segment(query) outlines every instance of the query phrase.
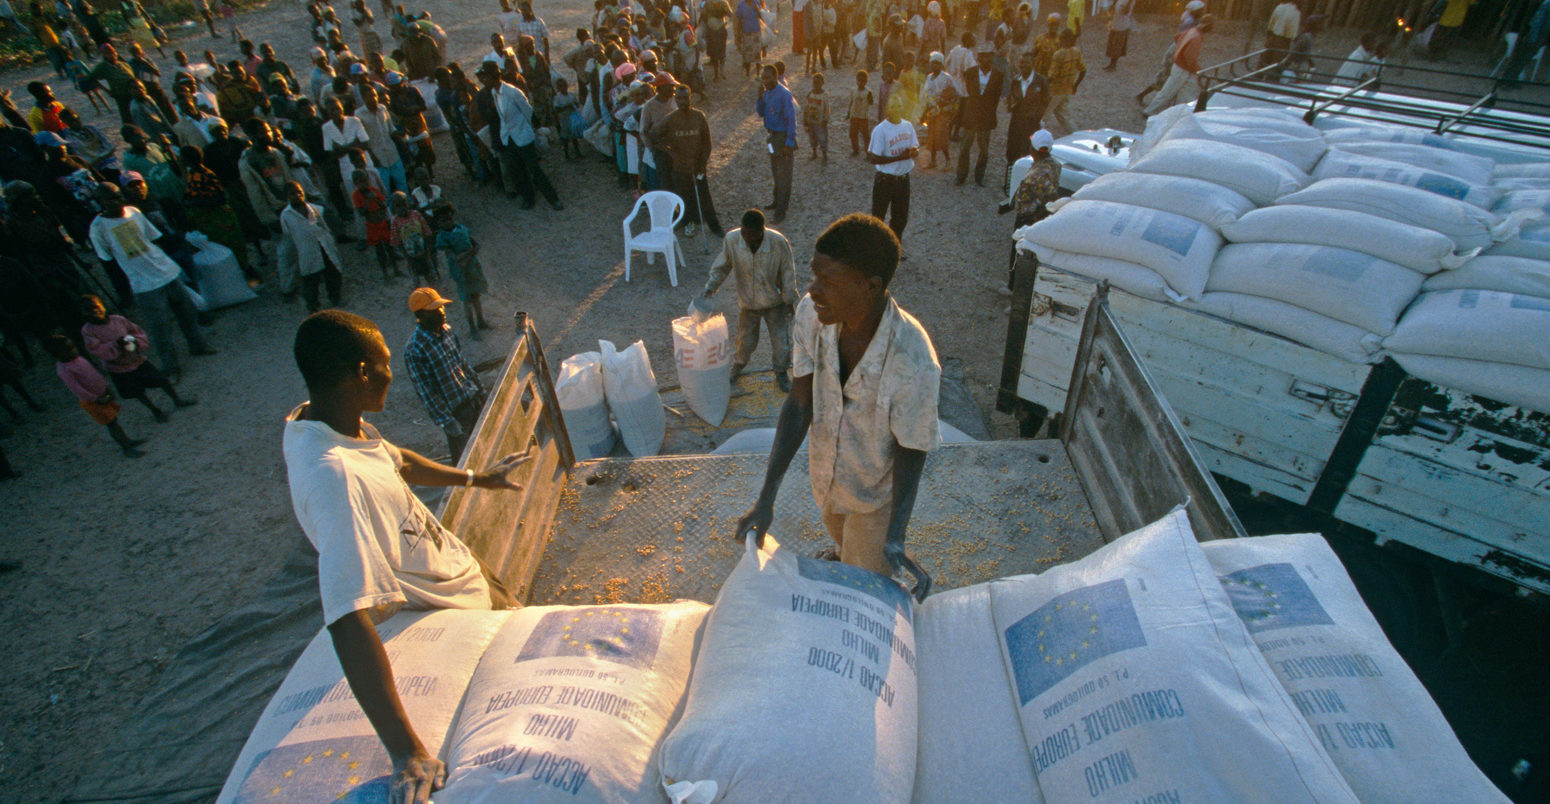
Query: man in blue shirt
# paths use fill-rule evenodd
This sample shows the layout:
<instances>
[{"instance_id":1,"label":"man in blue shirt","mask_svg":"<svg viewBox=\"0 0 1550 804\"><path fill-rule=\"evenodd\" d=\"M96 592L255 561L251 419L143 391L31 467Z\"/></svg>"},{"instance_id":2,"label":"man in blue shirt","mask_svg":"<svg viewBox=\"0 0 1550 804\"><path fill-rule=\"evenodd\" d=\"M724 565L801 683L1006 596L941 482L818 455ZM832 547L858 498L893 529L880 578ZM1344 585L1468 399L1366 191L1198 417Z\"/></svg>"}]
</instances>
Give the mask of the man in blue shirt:
<instances>
[{"instance_id":1,"label":"man in blue shirt","mask_svg":"<svg viewBox=\"0 0 1550 804\"><path fill-rule=\"evenodd\" d=\"M784 220L789 202L796 140L797 117L795 100L791 92L777 80L776 67L766 64L761 71L762 90L756 105L756 112L761 116L768 135L767 139L774 187L774 201L765 208L774 210L772 224L779 225Z\"/></svg>"}]
</instances>

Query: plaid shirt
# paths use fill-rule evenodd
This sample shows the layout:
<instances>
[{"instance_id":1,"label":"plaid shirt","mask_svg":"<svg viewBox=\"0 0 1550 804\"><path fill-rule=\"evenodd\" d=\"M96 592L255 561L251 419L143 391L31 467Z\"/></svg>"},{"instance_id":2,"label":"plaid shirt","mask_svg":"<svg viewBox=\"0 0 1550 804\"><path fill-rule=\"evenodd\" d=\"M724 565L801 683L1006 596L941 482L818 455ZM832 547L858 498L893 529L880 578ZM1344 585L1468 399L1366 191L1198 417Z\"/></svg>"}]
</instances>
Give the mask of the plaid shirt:
<instances>
[{"instance_id":1,"label":"plaid shirt","mask_svg":"<svg viewBox=\"0 0 1550 804\"><path fill-rule=\"evenodd\" d=\"M544 21L536 16L530 21L523 19L519 16L515 23L515 28L519 35L527 35L532 37L537 51L542 55L544 42L549 36L549 31Z\"/></svg>"},{"instance_id":2,"label":"plaid shirt","mask_svg":"<svg viewBox=\"0 0 1550 804\"><path fill-rule=\"evenodd\" d=\"M444 428L454 423L453 411L461 404L483 393L483 388L474 370L462 356L459 341L449 326L443 325L440 331L433 333L420 326L416 327L406 347L404 355L411 381L436 424Z\"/></svg>"},{"instance_id":3,"label":"plaid shirt","mask_svg":"<svg viewBox=\"0 0 1550 804\"><path fill-rule=\"evenodd\" d=\"M1085 71L1085 65L1079 49L1074 46L1058 50L1052 55L1048 76L1049 87L1051 95L1073 95L1079 74Z\"/></svg>"}]
</instances>

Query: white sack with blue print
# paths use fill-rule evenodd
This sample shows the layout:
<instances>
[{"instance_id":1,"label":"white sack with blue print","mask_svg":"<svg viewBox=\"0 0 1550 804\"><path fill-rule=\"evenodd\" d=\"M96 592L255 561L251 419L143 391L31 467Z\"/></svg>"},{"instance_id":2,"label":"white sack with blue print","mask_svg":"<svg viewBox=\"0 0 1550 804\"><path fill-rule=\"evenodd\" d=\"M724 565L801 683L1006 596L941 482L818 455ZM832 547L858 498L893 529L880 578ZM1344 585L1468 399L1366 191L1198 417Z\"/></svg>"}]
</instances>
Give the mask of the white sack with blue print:
<instances>
[{"instance_id":1,"label":"white sack with blue print","mask_svg":"<svg viewBox=\"0 0 1550 804\"><path fill-rule=\"evenodd\" d=\"M1129 804L1138 801L1208 801L1275 804L1298 802L1353 802L1357 800L1239 620L1197 543L1182 509L1071 564L990 584L993 614L1038 783L1047 803Z\"/></svg>"},{"instance_id":2,"label":"white sack with blue print","mask_svg":"<svg viewBox=\"0 0 1550 804\"><path fill-rule=\"evenodd\" d=\"M1236 611L1280 681L1362 802L1369 804L1432 801L1504 802L1508 801L1475 766L1423 686L1388 641L1333 552L1318 533L1219 540L1201 545Z\"/></svg>"},{"instance_id":3,"label":"white sack with blue print","mask_svg":"<svg viewBox=\"0 0 1550 804\"><path fill-rule=\"evenodd\" d=\"M515 611L483 657L470 684L450 743L447 786L434 797L443 804L479 802L575 802L579 804L634 804L663 801L656 768L656 752L682 702L692 663L695 639L708 608L704 603L688 601L674 604L530 607Z\"/></svg>"},{"instance_id":4,"label":"white sack with blue print","mask_svg":"<svg viewBox=\"0 0 1550 804\"><path fill-rule=\"evenodd\" d=\"M1015 235L1021 242L1074 254L1095 256L1134 263L1157 273L1177 295L1197 299L1205 289L1212 262L1223 242L1216 229L1197 220L1169 212L1128 204L1105 201L1071 201L1047 218L1018 230Z\"/></svg>"},{"instance_id":5,"label":"white sack with blue print","mask_svg":"<svg viewBox=\"0 0 1550 804\"><path fill-rule=\"evenodd\" d=\"M217 800L218 804L239 804L263 802L385 802L391 790L392 761L345 680L329 633L322 629L301 654L256 723ZM510 612L442 609L399 613L376 627L392 668L396 690L415 732L431 755L441 757L457 709L481 656Z\"/></svg>"},{"instance_id":6,"label":"white sack with blue print","mask_svg":"<svg viewBox=\"0 0 1550 804\"><path fill-rule=\"evenodd\" d=\"M849 804L897 804L910 801L916 762L917 691L913 599L894 580L848 565L797 555L766 536L764 549L749 547L723 585L706 623L683 715L662 747L660 764L664 787L674 804L712 804L716 802L845 802Z\"/></svg>"}]
</instances>

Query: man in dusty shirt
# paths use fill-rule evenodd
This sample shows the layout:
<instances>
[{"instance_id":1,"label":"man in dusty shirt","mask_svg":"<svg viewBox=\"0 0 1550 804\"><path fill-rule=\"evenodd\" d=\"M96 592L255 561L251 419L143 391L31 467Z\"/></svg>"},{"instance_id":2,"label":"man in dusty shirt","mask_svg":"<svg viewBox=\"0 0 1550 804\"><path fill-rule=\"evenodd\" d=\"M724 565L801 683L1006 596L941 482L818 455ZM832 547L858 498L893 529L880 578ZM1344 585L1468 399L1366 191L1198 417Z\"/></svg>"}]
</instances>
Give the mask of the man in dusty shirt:
<instances>
[{"instance_id":1,"label":"man in dusty shirt","mask_svg":"<svg viewBox=\"0 0 1550 804\"><path fill-rule=\"evenodd\" d=\"M483 473L442 465L385 440L361 413L382 411L392 376L389 351L377 326L366 318L337 309L311 314L298 328L293 352L311 398L286 416L283 446L293 506L302 528L319 553L319 584L325 621L350 688L394 762L392 803L423 804L445 780L444 764L427 751L409 721L394 685L392 669L375 626L402 608L504 608L515 601L466 545L445 529L408 486L474 486L490 489L519 489L507 476L527 456L511 455Z\"/></svg>"},{"instance_id":2,"label":"man in dusty shirt","mask_svg":"<svg viewBox=\"0 0 1550 804\"><path fill-rule=\"evenodd\" d=\"M764 485L753 508L738 522L737 537L753 532L761 542L771 523L778 487L804 436L808 436L811 484L825 525L838 548L823 555L888 576L903 569L916 577L915 595L923 600L931 581L905 554L905 534L927 453L940 442L937 412L940 366L930 338L918 320L900 308L887 289L901 255L899 241L885 223L870 215L850 214L832 223L817 240L811 265L814 280L797 306L792 336L792 384L779 416Z\"/></svg>"}]
</instances>

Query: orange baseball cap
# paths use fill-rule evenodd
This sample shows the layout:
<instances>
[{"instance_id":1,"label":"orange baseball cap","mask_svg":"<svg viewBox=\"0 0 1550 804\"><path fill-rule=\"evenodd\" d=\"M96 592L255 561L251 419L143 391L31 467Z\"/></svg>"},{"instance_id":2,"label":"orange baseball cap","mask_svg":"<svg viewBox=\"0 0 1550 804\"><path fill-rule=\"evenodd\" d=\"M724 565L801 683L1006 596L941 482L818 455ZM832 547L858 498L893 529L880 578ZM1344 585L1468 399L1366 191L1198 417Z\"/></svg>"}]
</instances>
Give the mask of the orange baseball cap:
<instances>
[{"instance_id":1,"label":"orange baseball cap","mask_svg":"<svg viewBox=\"0 0 1550 804\"><path fill-rule=\"evenodd\" d=\"M434 288L426 287L413 289L408 298L408 307L411 312L416 312L443 307L451 303L451 300L442 297Z\"/></svg>"}]
</instances>

